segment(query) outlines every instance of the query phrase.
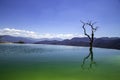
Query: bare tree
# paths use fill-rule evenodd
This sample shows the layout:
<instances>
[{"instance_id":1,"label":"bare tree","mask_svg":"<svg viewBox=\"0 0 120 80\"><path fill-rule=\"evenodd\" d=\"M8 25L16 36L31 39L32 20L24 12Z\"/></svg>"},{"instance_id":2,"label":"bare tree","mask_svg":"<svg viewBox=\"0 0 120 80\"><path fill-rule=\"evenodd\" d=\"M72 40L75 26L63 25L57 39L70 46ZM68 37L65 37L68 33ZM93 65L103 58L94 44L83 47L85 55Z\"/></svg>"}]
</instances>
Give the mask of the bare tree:
<instances>
[{"instance_id":1,"label":"bare tree","mask_svg":"<svg viewBox=\"0 0 120 80\"><path fill-rule=\"evenodd\" d=\"M82 25L83 23L82 27L84 31L84 35L86 35L89 39L89 45L90 45L88 57L87 55L83 60L82 69L84 65L87 58L88 60L89 56L91 60L90 67L91 69L92 67L92 65L96 63L94 62L93 57L93 46L94 38L94 34L97 29L97 27L94 27L94 25L96 22L89 21L85 23L86 22L81 21ZM88 34L86 30L86 27L90 27L91 29L91 34Z\"/></svg>"}]
</instances>

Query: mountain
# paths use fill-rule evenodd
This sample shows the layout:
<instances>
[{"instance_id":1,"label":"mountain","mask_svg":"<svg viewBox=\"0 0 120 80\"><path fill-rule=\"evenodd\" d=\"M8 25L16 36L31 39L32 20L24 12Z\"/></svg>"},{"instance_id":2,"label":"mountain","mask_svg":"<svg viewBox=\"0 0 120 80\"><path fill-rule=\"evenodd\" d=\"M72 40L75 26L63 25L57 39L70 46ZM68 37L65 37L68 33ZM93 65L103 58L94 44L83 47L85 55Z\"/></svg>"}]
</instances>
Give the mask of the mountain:
<instances>
[{"instance_id":1,"label":"mountain","mask_svg":"<svg viewBox=\"0 0 120 80\"><path fill-rule=\"evenodd\" d=\"M48 44L61 45L65 45L78 46L89 46L89 39L86 37L81 38L75 37L76 38L61 40L63 41L55 41L57 40L49 41L48 40L36 42L35 44ZM94 38L94 41L93 46L96 47L105 48L116 49L120 49L120 38L116 37L109 38L107 37L104 37L100 38Z\"/></svg>"},{"instance_id":2,"label":"mountain","mask_svg":"<svg viewBox=\"0 0 120 80\"><path fill-rule=\"evenodd\" d=\"M35 40L31 38L21 37L16 37L7 35L4 35L0 36L0 42L17 42L22 41L26 43L33 43L37 41L38 40Z\"/></svg>"},{"instance_id":3,"label":"mountain","mask_svg":"<svg viewBox=\"0 0 120 80\"><path fill-rule=\"evenodd\" d=\"M80 37L75 37L71 39L71 41L78 42L82 41L83 42L89 42L89 39L87 37L83 37L79 38Z\"/></svg>"},{"instance_id":4,"label":"mountain","mask_svg":"<svg viewBox=\"0 0 120 80\"><path fill-rule=\"evenodd\" d=\"M95 40L94 43L95 48L96 47L107 48L116 49L120 49L120 38L106 38L108 39L104 38L99 38Z\"/></svg>"},{"instance_id":5,"label":"mountain","mask_svg":"<svg viewBox=\"0 0 120 80\"><path fill-rule=\"evenodd\" d=\"M53 41L54 40L61 41L63 39L57 38L49 38L51 39L47 38L43 38L37 39L25 37L18 37L7 35L0 35L0 42L21 42L21 41L25 43L34 43L38 41L45 41L43 40Z\"/></svg>"},{"instance_id":6,"label":"mountain","mask_svg":"<svg viewBox=\"0 0 120 80\"><path fill-rule=\"evenodd\" d=\"M27 43L42 44L47 44L60 45L64 45L79 46L89 46L89 39L87 37L83 37L79 38L80 37L75 37L71 39L65 39L63 40L59 38L52 38L48 39L50 38L44 38L38 39L23 37L16 37L8 35L1 35L0 38L0 42L6 42L21 43ZM120 49L120 38L118 37L110 37L112 38L106 37L102 37L100 38L94 38L94 41L93 46L96 47L105 48L116 49Z\"/></svg>"}]
</instances>

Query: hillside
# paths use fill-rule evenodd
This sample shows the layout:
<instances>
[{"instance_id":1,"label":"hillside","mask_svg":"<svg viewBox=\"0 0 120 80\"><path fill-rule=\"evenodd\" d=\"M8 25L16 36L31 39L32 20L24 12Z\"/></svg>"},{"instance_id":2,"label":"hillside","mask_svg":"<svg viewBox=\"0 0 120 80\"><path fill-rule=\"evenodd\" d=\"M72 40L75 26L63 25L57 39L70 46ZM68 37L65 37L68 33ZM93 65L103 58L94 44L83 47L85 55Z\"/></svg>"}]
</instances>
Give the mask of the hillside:
<instances>
[{"instance_id":1,"label":"hillside","mask_svg":"<svg viewBox=\"0 0 120 80\"><path fill-rule=\"evenodd\" d=\"M85 37L81 38L76 37L71 39L66 39L62 41L55 41L57 40L50 41L44 40L46 41L41 41L34 43L37 44L47 44L60 45L65 45L78 46L89 46L89 42L88 38ZM93 46L96 47L105 48L116 49L120 49L120 38L112 37L113 38L103 37L101 38L95 38L94 41Z\"/></svg>"}]
</instances>

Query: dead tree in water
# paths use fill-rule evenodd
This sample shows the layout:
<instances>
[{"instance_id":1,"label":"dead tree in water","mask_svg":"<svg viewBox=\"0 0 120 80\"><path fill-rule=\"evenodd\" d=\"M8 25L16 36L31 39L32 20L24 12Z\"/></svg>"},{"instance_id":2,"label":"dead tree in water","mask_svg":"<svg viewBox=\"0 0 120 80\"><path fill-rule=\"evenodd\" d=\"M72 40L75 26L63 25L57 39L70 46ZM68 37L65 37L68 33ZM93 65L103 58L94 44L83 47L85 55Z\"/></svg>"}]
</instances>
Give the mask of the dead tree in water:
<instances>
[{"instance_id":1,"label":"dead tree in water","mask_svg":"<svg viewBox=\"0 0 120 80\"><path fill-rule=\"evenodd\" d=\"M83 61L82 67L82 69L84 65L87 58L88 60L89 56L91 60L90 67L91 69L92 67L92 65L96 63L93 61L93 47L94 37L94 33L97 29L97 27L94 27L94 24L97 22L94 22L94 23L90 21L86 23L82 21L80 22L83 24L82 27L84 31L84 35L86 35L89 39L89 43L90 49L89 47L89 52L88 56L85 57ZM88 34L86 30L86 27L90 27L91 29L91 34Z\"/></svg>"}]
</instances>

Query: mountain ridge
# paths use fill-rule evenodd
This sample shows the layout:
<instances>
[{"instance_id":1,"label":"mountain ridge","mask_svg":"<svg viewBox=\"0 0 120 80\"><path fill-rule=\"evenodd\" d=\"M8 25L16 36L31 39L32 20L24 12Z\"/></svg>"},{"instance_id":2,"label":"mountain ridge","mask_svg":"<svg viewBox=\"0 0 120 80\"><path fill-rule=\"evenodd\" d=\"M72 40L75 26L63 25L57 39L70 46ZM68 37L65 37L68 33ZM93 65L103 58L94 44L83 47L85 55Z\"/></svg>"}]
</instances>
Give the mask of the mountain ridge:
<instances>
[{"instance_id":1,"label":"mountain ridge","mask_svg":"<svg viewBox=\"0 0 120 80\"><path fill-rule=\"evenodd\" d=\"M45 38L37 39L25 37L16 37L8 35L0 35L0 43L5 42L10 42L15 43L19 42L17 43L21 42L25 43L40 44L46 44L59 45L63 45L78 46L89 46L89 39L86 37L74 37L71 39L65 39L63 40L59 38L51 38L53 39ZM119 49L120 51L120 38L118 37L103 37L99 38L94 38L94 39L93 47L108 48L113 49Z\"/></svg>"},{"instance_id":2,"label":"mountain ridge","mask_svg":"<svg viewBox=\"0 0 120 80\"><path fill-rule=\"evenodd\" d=\"M78 38L66 39L62 41L41 41L34 43L37 44L47 44L60 45L64 45L77 46L85 46L89 47L89 39L86 37L82 38ZM105 48L115 49L119 49L120 51L120 38L116 37L118 38L114 37L110 38L106 38L102 37L103 38L94 38L93 48L94 47Z\"/></svg>"}]
</instances>

